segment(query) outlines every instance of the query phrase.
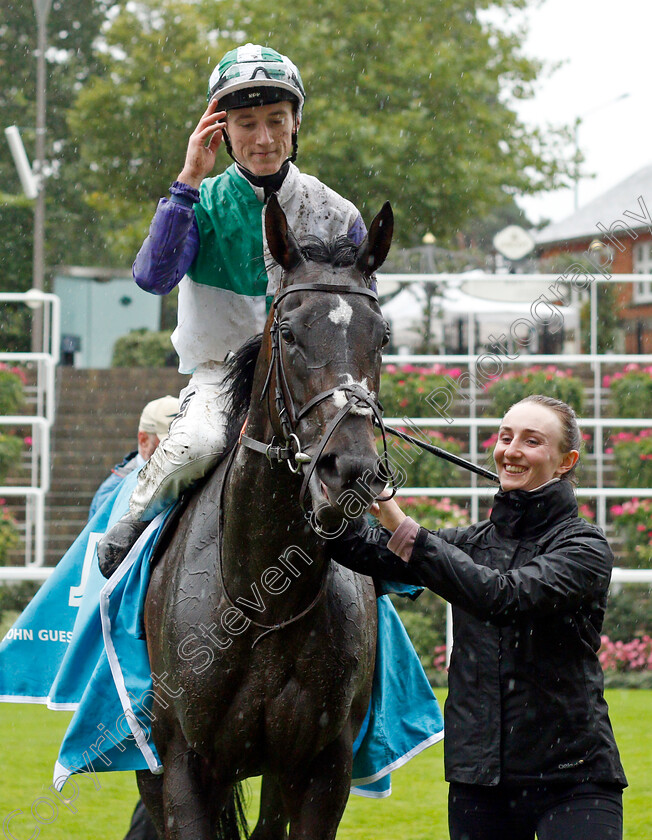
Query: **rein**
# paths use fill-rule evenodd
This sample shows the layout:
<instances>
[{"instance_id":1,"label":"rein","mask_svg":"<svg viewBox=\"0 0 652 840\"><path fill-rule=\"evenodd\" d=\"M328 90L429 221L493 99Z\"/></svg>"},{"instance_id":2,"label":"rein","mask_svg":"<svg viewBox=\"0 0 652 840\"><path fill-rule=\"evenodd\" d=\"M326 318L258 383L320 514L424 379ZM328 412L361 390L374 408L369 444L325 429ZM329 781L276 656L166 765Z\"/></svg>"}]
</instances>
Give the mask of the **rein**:
<instances>
[{"instance_id":1,"label":"rein","mask_svg":"<svg viewBox=\"0 0 652 840\"><path fill-rule=\"evenodd\" d=\"M272 624L266 624L246 615L243 609L235 603L228 590L225 579L222 550L223 536L223 521L224 499L228 478L238 449L234 447L224 468L224 477L221 483L219 497L218 532L217 536L218 556L217 566L218 572L218 579L224 596L229 606L239 612L254 626L263 630L257 637L251 645L251 649L263 638L270 633L283 628L301 619L313 609L322 597L327 587L330 576L329 571L324 575L320 586L315 596L308 606L295 615L291 617Z\"/></svg>"},{"instance_id":2,"label":"rein","mask_svg":"<svg viewBox=\"0 0 652 840\"><path fill-rule=\"evenodd\" d=\"M500 484L500 479L498 475L487 469L476 465L471 462L444 449L424 442L412 436L393 428L386 426L384 430L438 457L495 482Z\"/></svg>"},{"instance_id":3,"label":"rein","mask_svg":"<svg viewBox=\"0 0 652 840\"><path fill-rule=\"evenodd\" d=\"M367 288L360 288L339 284L310 283L293 285L279 292L272 303L274 318L270 328L271 348L271 358L260 400L270 395L270 384L275 373L275 384L274 401L284 440L284 444L279 444L274 437L267 445L241 432L240 443L246 447L265 455L271 463L275 461L285 461L291 472L296 473L307 463L299 495L299 502L303 509L309 483L322 453L335 430L354 407L364 406L371 410L376 424L380 429L383 441L383 454L381 458L389 478L393 474L389 465L386 432L382 417L382 407L373 394L357 385L339 385L318 394L297 410L289 397L290 393L280 348L278 313L278 305L288 294L304 291L363 295L377 302L378 294ZM337 392L344 392L349 399L329 423L314 453L310 455L303 451L301 443L295 431L298 423L314 408Z\"/></svg>"}]
</instances>

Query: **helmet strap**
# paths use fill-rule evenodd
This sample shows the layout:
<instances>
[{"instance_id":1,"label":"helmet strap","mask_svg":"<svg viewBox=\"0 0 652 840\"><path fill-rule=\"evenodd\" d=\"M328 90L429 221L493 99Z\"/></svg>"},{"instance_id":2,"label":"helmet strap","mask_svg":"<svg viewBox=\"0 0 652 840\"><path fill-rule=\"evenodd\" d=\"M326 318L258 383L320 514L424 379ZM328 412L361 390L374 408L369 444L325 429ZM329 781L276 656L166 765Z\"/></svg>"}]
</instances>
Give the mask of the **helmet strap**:
<instances>
[{"instance_id":1,"label":"helmet strap","mask_svg":"<svg viewBox=\"0 0 652 840\"><path fill-rule=\"evenodd\" d=\"M237 162L233 154L232 147L230 140L226 131L226 129L222 129L222 138L224 142L227 152L232 159Z\"/></svg>"},{"instance_id":2,"label":"helmet strap","mask_svg":"<svg viewBox=\"0 0 652 840\"><path fill-rule=\"evenodd\" d=\"M291 162L294 162L296 160L298 151L298 131L295 129L292 134L292 146L293 150L292 155L287 159Z\"/></svg>"}]
</instances>

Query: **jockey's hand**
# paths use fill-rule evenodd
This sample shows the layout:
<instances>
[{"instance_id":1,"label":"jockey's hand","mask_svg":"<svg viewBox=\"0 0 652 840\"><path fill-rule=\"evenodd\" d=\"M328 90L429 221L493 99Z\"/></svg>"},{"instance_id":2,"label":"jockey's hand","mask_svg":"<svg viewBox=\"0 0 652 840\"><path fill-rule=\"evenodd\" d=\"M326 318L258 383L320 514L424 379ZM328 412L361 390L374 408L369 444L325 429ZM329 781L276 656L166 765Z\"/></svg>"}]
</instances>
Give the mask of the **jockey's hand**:
<instances>
[{"instance_id":1,"label":"jockey's hand","mask_svg":"<svg viewBox=\"0 0 652 840\"><path fill-rule=\"evenodd\" d=\"M212 170L215 164L217 150L222 142L223 132L226 125L226 111L217 111L217 101L213 100L208 106L189 139L184 167L178 177L178 181L199 189L202 181Z\"/></svg>"},{"instance_id":2,"label":"jockey's hand","mask_svg":"<svg viewBox=\"0 0 652 840\"><path fill-rule=\"evenodd\" d=\"M394 498L392 498L387 501L379 501L375 502L371 505L370 512L379 520L380 524L392 532L397 528L406 517Z\"/></svg>"}]
</instances>

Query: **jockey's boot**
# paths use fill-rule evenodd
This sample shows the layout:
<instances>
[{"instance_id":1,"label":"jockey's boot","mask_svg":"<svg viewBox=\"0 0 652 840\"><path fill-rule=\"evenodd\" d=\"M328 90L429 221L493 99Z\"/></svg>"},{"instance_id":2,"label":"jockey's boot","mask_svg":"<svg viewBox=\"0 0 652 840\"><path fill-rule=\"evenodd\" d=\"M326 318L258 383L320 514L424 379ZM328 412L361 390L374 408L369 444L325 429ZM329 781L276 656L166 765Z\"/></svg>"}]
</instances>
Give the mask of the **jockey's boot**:
<instances>
[{"instance_id":1,"label":"jockey's boot","mask_svg":"<svg viewBox=\"0 0 652 840\"><path fill-rule=\"evenodd\" d=\"M135 519L128 513L115 523L109 531L104 534L97 544L98 563L101 573L105 578L109 578L127 555L138 538L148 526L149 522Z\"/></svg>"}]
</instances>

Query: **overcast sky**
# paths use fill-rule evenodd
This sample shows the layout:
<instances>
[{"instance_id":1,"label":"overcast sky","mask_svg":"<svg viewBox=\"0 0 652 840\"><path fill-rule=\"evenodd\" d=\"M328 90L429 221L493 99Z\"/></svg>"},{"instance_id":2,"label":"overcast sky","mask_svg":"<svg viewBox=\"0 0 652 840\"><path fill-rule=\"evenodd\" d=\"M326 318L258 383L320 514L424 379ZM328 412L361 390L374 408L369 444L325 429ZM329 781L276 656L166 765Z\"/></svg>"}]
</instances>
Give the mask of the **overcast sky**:
<instances>
[{"instance_id":1,"label":"overcast sky","mask_svg":"<svg viewBox=\"0 0 652 840\"><path fill-rule=\"evenodd\" d=\"M581 180L579 188L580 206L605 191L637 170L652 163L652 85L651 78L652 0L619 0L615 4L603 0L543 0L538 7L523 13L529 22L529 35L525 45L526 54L553 62L565 61L561 68L537 84L536 98L518 107L522 118L540 125L551 122L572 125L578 116L582 118L578 134L580 146L586 158L585 168L596 174L595 178ZM543 217L557 222L574 212L573 190L562 190L537 198L519 200L533 222Z\"/></svg>"}]
</instances>

